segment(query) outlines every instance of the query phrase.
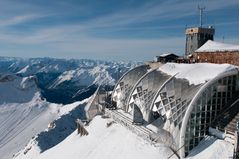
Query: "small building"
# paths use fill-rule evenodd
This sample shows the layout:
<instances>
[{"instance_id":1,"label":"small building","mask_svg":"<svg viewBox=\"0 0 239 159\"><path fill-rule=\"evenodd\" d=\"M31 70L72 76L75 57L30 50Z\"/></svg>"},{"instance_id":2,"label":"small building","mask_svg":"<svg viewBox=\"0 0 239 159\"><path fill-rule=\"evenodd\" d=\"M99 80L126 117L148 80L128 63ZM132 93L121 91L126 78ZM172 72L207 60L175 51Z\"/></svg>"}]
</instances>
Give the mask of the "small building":
<instances>
[{"instance_id":1,"label":"small building","mask_svg":"<svg viewBox=\"0 0 239 159\"><path fill-rule=\"evenodd\" d=\"M227 44L219 42L208 40L205 44L198 49L197 49L193 55L193 59L197 62L202 63L208 62L209 63L215 63L220 64L227 63L239 66L239 45Z\"/></svg>"},{"instance_id":2,"label":"small building","mask_svg":"<svg viewBox=\"0 0 239 159\"><path fill-rule=\"evenodd\" d=\"M195 27L186 29L186 33L185 31L186 37L185 55L186 56L187 56L195 52L195 50L196 50L204 44L209 40L213 40L214 38L215 29L211 26L207 27L209 28L197 27Z\"/></svg>"},{"instance_id":3,"label":"small building","mask_svg":"<svg viewBox=\"0 0 239 159\"><path fill-rule=\"evenodd\" d=\"M156 56L154 60L156 62L166 63L169 62L176 62L176 61L179 56L176 55L172 53L166 53L159 56Z\"/></svg>"}]
</instances>

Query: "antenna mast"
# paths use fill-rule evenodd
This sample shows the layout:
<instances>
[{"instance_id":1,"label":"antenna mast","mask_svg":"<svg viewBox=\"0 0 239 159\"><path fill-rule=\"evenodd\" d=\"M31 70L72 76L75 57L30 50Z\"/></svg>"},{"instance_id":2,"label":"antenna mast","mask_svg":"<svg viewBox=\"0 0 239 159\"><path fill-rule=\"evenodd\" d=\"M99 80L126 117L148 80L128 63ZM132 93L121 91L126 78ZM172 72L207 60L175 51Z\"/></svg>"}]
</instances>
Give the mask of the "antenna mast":
<instances>
[{"instance_id":1,"label":"antenna mast","mask_svg":"<svg viewBox=\"0 0 239 159\"><path fill-rule=\"evenodd\" d=\"M203 24L202 20L203 22L203 12L205 9L205 7L200 7L200 5L198 5L198 7L200 15L200 26L201 28Z\"/></svg>"}]
</instances>

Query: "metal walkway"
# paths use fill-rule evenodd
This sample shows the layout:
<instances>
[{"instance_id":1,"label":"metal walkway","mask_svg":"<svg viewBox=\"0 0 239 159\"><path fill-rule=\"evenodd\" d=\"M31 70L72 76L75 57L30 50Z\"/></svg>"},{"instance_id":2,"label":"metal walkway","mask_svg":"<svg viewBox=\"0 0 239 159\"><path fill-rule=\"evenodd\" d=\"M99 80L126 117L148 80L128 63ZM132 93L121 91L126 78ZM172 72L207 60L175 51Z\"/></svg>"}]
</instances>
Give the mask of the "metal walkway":
<instances>
[{"instance_id":1,"label":"metal walkway","mask_svg":"<svg viewBox=\"0 0 239 159\"><path fill-rule=\"evenodd\" d=\"M217 122L215 124L219 129L220 130L226 131L226 133L228 133L232 135L234 135L234 134L236 130L236 124L239 120L239 99L238 99L232 103L228 109L221 114L217 119Z\"/></svg>"},{"instance_id":2,"label":"metal walkway","mask_svg":"<svg viewBox=\"0 0 239 159\"><path fill-rule=\"evenodd\" d=\"M133 123L132 119L131 119L125 115L116 110L113 110L105 109L105 113L108 115L117 122L122 125L129 129L141 137L142 137L147 140L151 142L152 142L151 135L151 134L155 133L153 131L143 126L135 125L131 123Z\"/></svg>"}]
</instances>

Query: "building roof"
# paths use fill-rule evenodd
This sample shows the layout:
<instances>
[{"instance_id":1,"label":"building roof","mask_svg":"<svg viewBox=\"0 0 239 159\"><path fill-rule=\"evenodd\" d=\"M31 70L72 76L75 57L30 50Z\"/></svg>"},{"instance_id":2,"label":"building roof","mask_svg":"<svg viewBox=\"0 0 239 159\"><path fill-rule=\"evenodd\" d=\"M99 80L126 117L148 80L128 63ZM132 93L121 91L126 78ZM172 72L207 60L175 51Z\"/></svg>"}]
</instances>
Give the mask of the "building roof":
<instances>
[{"instance_id":1,"label":"building roof","mask_svg":"<svg viewBox=\"0 0 239 159\"><path fill-rule=\"evenodd\" d=\"M219 42L211 41L213 40L208 40L207 42L194 52L217 52L232 51L239 51L239 45L229 44L227 44Z\"/></svg>"},{"instance_id":2,"label":"building roof","mask_svg":"<svg viewBox=\"0 0 239 159\"><path fill-rule=\"evenodd\" d=\"M218 75L224 72L225 72L237 69L236 68L235 66L228 64L218 64L204 63L188 64L168 63L164 65L160 67L159 66L159 70L170 75L176 75L175 77L177 78L186 79L188 80L190 84L199 85L197 84L202 84L214 78Z\"/></svg>"},{"instance_id":3,"label":"building roof","mask_svg":"<svg viewBox=\"0 0 239 159\"><path fill-rule=\"evenodd\" d=\"M162 54L158 57L162 57L173 56L178 57L178 56L172 53L166 53Z\"/></svg>"}]
</instances>

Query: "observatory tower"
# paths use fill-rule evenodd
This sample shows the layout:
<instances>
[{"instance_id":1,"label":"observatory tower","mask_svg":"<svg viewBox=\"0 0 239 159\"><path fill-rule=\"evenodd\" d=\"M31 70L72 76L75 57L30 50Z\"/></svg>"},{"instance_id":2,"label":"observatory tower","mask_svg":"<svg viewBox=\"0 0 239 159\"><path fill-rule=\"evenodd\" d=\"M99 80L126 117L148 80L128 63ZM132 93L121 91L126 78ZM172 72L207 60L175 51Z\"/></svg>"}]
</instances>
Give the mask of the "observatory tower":
<instances>
[{"instance_id":1,"label":"observatory tower","mask_svg":"<svg viewBox=\"0 0 239 159\"><path fill-rule=\"evenodd\" d=\"M203 27L203 19L202 21L203 16L203 12L205 9L205 7L200 7L200 6L198 7L200 14L200 21L199 27L195 27L187 28L185 33L186 35L186 41L185 52L185 56L187 56L191 54L200 47L204 44L209 40L213 40L214 38L215 29L211 26L205 27Z\"/></svg>"}]
</instances>

